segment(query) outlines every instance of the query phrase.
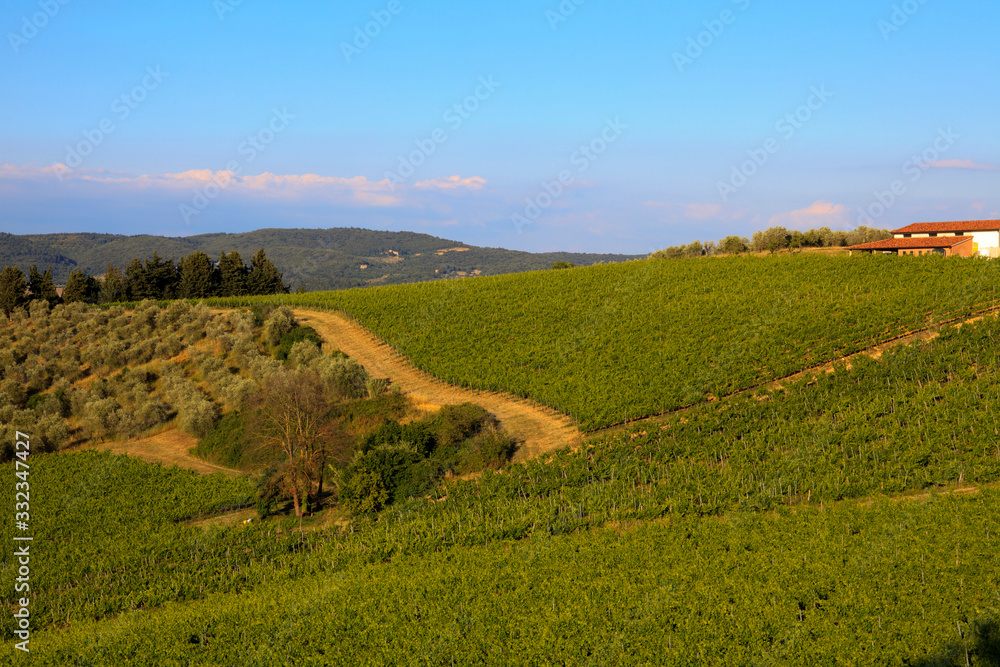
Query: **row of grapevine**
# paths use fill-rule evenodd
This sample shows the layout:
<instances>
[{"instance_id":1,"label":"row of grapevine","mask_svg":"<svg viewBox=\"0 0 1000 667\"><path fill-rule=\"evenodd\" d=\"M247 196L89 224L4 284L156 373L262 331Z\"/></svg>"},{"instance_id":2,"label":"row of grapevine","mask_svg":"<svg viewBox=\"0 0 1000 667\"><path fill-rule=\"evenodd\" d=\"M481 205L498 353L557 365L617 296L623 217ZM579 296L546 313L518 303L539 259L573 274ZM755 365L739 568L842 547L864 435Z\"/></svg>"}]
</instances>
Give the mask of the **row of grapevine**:
<instances>
[{"instance_id":1,"label":"row of grapevine","mask_svg":"<svg viewBox=\"0 0 1000 667\"><path fill-rule=\"evenodd\" d=\"M41 610L37 618L46 625L116 614L135 606L152 606L174 598L191 599L214 593L251 590L261 585L400 557L426 555L448 548L499 545L531 537L557 536L628 521L726 514L829 504L839 500L960 483L983 484L1000 480L1000 453L994 409L1000 397L1000 365L994 342L1000 335L1000 322L990 319L946 333L931 343L893 349L881 359L770 394L703 406L659 426L642 427L574 453L565 450L548 461L532 461L469 481L451 481L428 500L418 499L395 506L370 519L359 518L348 533L316 532L304 538L272 535L268 526L203 533L173 521L213 507L217 492L194 490L212 477L156 481L162 470L129 461L126 475L99 473L125 465L121 460L71 454L39 460L41 498L52 499L39 513L50 521L49 534L57 537L59 556L39 577ZM93 498L79 514L65 512L80 497L87 497L88 488ZM217 502L239 501L238 492ZM208 494L212 501L186 502ZM110 495L109 511L98 510Z\"/></svg>"},{"instance_id":2,"label":"row of grapevine","mask_svg":"<svg viewBox=\"0 0 1000 667\"><path fill-rule=\"evenodd\" d=\"M829 361L908 332L997 305L1000 265L984 261L874 257L789 256L778 258L723 258L715 260L642 261L580 269L336 292L213 300L215 306L242 306L265 302L343 311L433 375L459 385L523 395L577 418L584 429L593 429L722 396Z\"/></svg>"},{"instance_id":3,"label":"row of grapevine","mask_svg":"<svg viewBox=\"0 0 1000 667\"><path fill-rule=\"evenodd\" d=\"M689 665L995 665L1000 613L1000 557L996 549L1000 493L991 490L975 497L940 497L927 502L880 502L870 507L852 505L771 515L736 514L721 522L693 519L487 547L465 547L362 566L189 605L172 605L153 612L43 635L36 640L33 664L158 665L207 664L276 665L554 665L572 664Z\"/></svg>"}]
</instances>

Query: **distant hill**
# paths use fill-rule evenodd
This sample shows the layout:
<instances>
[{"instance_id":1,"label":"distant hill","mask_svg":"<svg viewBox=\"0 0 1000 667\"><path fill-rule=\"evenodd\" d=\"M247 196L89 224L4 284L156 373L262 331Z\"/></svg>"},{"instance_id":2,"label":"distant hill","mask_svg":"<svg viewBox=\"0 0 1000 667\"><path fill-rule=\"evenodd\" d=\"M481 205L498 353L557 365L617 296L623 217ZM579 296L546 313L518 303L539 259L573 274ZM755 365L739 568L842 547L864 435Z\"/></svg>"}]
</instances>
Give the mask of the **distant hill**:
<instances>
[{"instance_id":1,"label":"distant hill","mask_svg":"<svg viewBox=\"0 0 1000 667\"><path fill-rule=\"evenodd\" d=\"M81 269L91 275L102 275L110 263L122 268L133 258L143 259L155 253L176 260L200 249L216 260L221 252L238 251L246 261L261 247L294 290L303 284L309 291L422 281L478 275L494 275L544 269L559 261L582 265L624 261L638 257L611 254L535 253L471 246L460 242L417 233L377 231L352 228L328 229L266 229L236 234L219 233L177 238L143 235L135 236L89 233L40 234L22 236L0 233L0 266L18 266L26 271L33 263L43 270L51 266L56 283L64 283L72 270Z\"/></svg>"}]
</instances>

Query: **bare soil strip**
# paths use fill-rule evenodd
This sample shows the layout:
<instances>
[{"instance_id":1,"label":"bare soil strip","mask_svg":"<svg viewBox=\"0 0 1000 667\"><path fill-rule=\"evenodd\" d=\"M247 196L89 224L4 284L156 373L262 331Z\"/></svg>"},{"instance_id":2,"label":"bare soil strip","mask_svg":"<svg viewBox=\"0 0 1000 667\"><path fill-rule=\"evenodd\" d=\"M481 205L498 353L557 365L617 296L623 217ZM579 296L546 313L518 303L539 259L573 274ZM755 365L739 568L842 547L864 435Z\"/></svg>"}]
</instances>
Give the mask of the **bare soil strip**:
<instances>
[{"instance_id":1,"label":"bare soil strip","mask_svg":"<svg viewBox=\"0 0 1000 667\"><path fill-rule=\"evenodd\" d=\"M127 454L150 462L176 466L193 470L202 474L208 474L220 472L230 476L236 476L243 474L238 471L209 463L191 454L189 450L197 445L197 439L177 429L171 429L143 438L124 442L112 441L100 442L89 442L79 448L83 450L109 451L116 454Z\"/></svg>"},{"instance_id":2,"label":"bare soil strip","mask_svg":"<svg viewBox=\"0 0 1000 667\"><path fill-rule=\"evenodd\" d=\"M340 350L362 364L373 376L387 378L400 386L403 392L423 407L439 406L469 402L479 405L497 416L503 425L521 444L514 461L522 461L566 447L578 447L581 443L581 433L570 418L552 409L501 393L474 390L455 387L439 380L418 369L406 358L340 313L296 309L294 313L297 320L315 329L331 347Z\"/></svg>"}]
</instances>

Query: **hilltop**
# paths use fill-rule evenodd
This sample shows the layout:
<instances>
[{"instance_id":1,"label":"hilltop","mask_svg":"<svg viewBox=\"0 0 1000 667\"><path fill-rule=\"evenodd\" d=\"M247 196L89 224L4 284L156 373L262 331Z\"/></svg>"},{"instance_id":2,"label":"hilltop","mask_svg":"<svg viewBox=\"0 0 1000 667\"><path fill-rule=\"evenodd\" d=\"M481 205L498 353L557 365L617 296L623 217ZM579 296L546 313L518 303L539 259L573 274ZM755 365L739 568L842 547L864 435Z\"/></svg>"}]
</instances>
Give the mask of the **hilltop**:
<instances>
[{"instance_id":1,"label":"hilltop","mask_svg":"<svg viewBox=\"0 0 1000 667\"><path fill-rule=\"evenodd\" d=\"M303 285L309 291L414 282L477 275L495 275L550 268L555 262L566 262L581 266L635 259L626 255L570 253L533 253L496 248L484 248L419 233L377 231L352 228L326 229L264 229L238 234L216 233L185 237L83 233L38 234L22 236L0 233L0 266L18 266L25 272L33 263L43 270L51 266L54 281L64 284L71 271L79 269L90 275L102 275L110 263L121 268L134 258L142 259L157 253L162 257L178 259L199 250L216 259L222 252L238 251L245 259L262 247L294 290Z\"/></svg>"}]
</instances>

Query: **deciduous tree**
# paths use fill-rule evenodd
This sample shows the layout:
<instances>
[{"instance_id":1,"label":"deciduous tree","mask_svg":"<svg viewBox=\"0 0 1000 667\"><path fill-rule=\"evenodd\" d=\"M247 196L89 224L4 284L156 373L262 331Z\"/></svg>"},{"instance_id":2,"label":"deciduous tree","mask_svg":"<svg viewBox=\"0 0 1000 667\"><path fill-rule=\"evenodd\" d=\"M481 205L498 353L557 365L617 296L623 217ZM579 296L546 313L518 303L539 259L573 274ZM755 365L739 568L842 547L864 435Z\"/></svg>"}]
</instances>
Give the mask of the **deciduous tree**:
<instances>
[{"instance_id":1,"label":"deciduous tree","mask_svg":"<svg viewBox=\"0 0 1000 667\"><path fill-rule=\"evenodd\" d=\"M327 417L332 406L330 395L320 377L314 371L282 369L270 377L252 403L251 422L259 446L273 451L281 457L278 472L282 485L291 496L296 515L301 517L308 508L310 495L314 486L319 484L329 453L333 424Z\"/></svg>"}]
</instances>

